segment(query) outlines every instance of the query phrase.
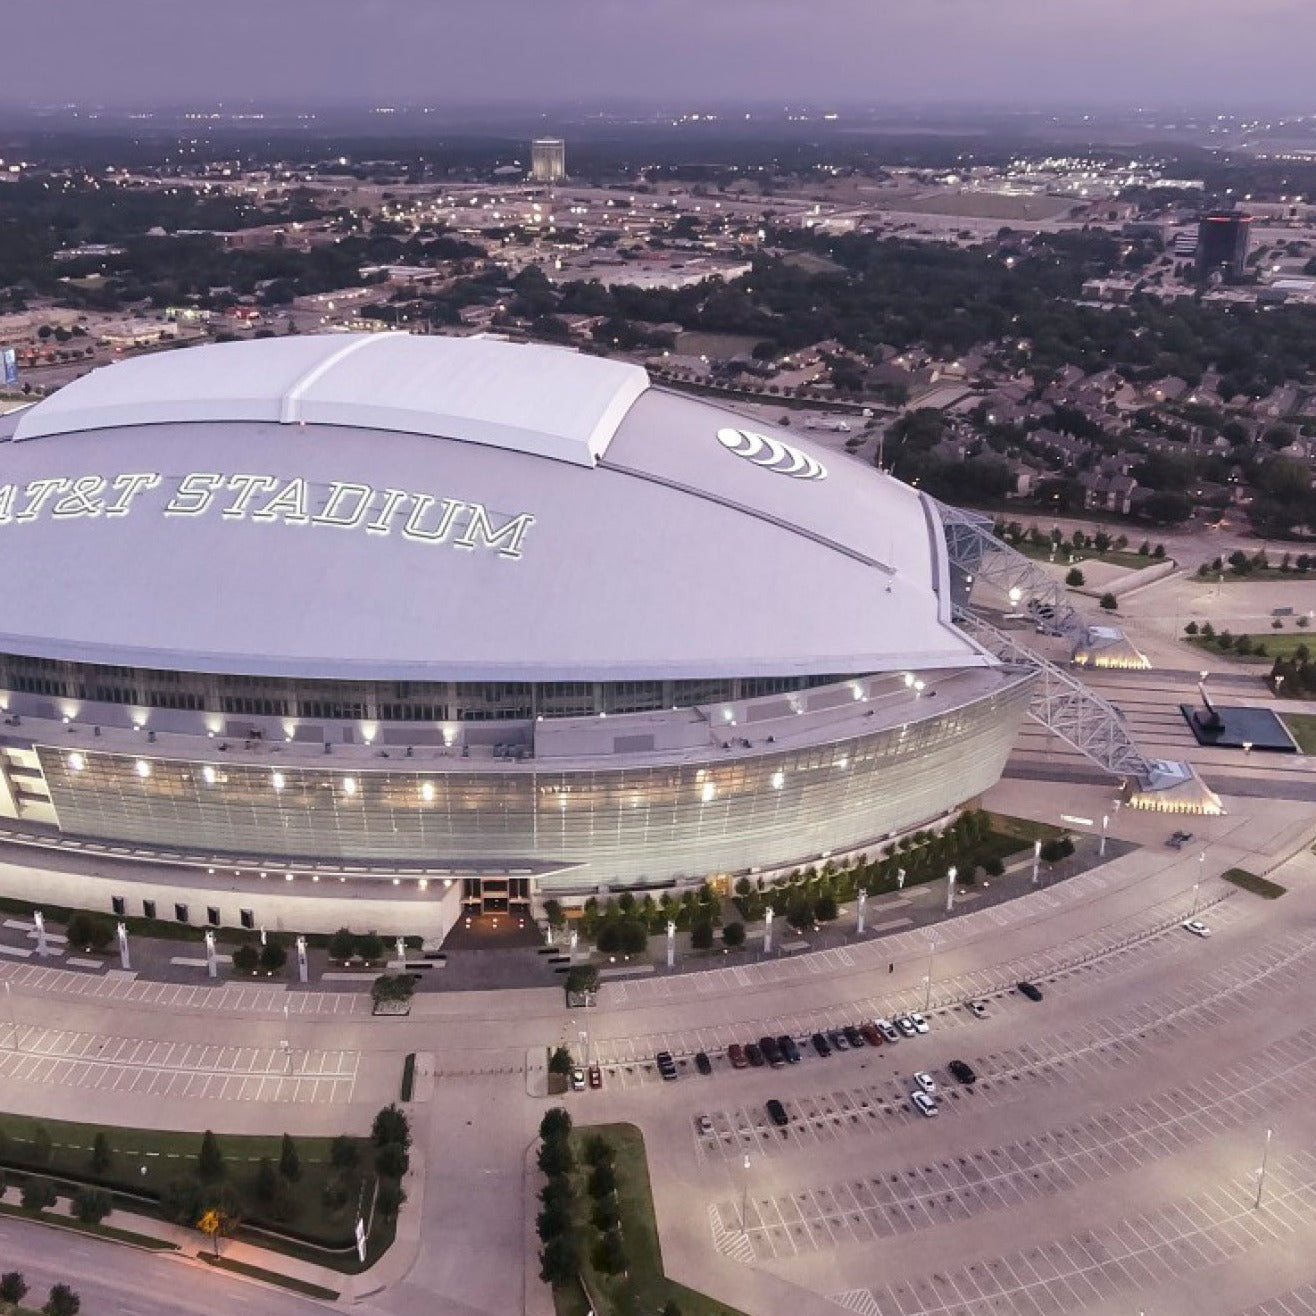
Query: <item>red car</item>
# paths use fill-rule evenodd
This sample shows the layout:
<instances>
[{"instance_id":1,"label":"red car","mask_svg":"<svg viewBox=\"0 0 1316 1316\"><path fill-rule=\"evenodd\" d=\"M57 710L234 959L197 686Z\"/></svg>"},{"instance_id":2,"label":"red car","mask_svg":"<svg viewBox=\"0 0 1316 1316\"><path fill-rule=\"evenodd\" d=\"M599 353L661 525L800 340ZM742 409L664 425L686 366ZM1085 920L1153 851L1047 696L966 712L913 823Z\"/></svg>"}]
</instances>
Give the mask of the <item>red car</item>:
<instances>
[{"instance_id":1,"label":"red car","mask_svg":"<svg viewBox=\"0 0 1316 1316\"><path fill-rule=\"evenodd\" d=\"M872 1023L866 1023L859 1026L859 1031L864 1040L868 1045L876 1047L883 1044L883 1037L877 1028Z\"/></svg>"},{"instance_id":2,"label":"red car","mask_svg":"<svg viewBox=\"0 0 1316 1316\"><path fill-rule=\"evenodd\" d=\"M740 1069L747 1067L749 1063L742 1045L738 1043L728 1045L727 1056L733 1068Z\"/></svg>"},{"instance_id":3,"label":"red car","mask_svg":"<svg viewBox=\"0 0 1316 1316\"><path fill-rule=\"evenodd\" d=\"M598 1065L591 1065L588 1069L588 1084L591 1089L601 1089L603 1085L601 1069Z\"/></svg>"}]
</instances>

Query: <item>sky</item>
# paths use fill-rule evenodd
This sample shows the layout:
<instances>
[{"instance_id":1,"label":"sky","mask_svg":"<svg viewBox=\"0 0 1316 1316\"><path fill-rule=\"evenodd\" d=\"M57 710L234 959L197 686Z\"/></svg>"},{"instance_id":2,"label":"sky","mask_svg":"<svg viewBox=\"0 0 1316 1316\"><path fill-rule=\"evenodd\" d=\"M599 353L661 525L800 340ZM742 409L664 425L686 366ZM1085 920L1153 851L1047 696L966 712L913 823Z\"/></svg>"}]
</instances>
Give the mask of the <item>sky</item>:
<instances>
[{"instance_id":1,"label":"sky","mask_svg":"<svg viewBox=\"0 0 1316 1316\"><path fill-rule=\"evenodd\" d=\"M1223 111L1259 106L1315 110L1316 0L0 0L0 101L9 104L171 105L250 100L312 106L394 104L561 104L628 101L692 108L716 103L957 104L1120 107L1217 106Z\"/></svg>"}]
</instances>

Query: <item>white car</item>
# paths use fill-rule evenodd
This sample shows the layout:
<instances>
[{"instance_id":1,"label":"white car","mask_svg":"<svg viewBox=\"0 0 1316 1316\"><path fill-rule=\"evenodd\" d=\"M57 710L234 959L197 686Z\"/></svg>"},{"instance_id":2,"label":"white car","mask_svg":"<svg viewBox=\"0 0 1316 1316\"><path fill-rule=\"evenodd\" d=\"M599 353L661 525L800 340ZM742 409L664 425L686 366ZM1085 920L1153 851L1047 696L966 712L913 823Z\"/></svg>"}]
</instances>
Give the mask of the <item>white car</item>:
<instances>
[{"instance_id":1,"label":"white car","mask_svg":"<svg viewBox=\"0 0 1316 1316\"><path fill-rule=\"evenodd\" d=\"M897 1043L900 1039L900 1034L890 1021L883 1018L874 1018L873 1023L887 1043Z\"/></svg>"},{"instance_id":2,"label":"white car","mask_svg":"<svg viewBox=\"0 0 1316 1316\"><path fill-rule=\"evenodd\" d=\"M709 1116L705 1115L701 1115L697 1119L696 1123L699 1134L705 1136L713 1134L714 1130L713 1122Z\"/></svg>"},{"instance_id":3,"label":"white car","mask_svg":"<svg viewBox=\"0 0 1316 1316\"><path fill-rule=\"evenodd\" d=\"M913 1091L910 1095L910 1099L915 1108L926 1117L935 1117L938 1113L938 1106L935 1100L926 1092L920 1089Z\"/></svg>"},{"instance_id":4,"label":"white car","mask_svg":"<svg viewBox=\"0 0 1316 1316\"><path fill-rule=\"evenodd\" d=\"M931 1074L925 1071L918 1071L913 1076L914 1080L918 1086L922 1091L930 1096L934 1096L937 1091L937 1085Z\"/></svg>"},{"instance_id":5,"label":"white car","mask_svg":"<svg viewBox=\"0 0 1316 1316\"><path fill-rule=\"evenodd\" d=\"M1186 930L1199 937L1205 938L1211 935L1209 927L1199 920L1195 919L1191 919L1183 922L1181 926Z\"/></svg>"},{"instance_id":6,"label":"white car","mask_svg":"<svg viewBox=\"0 0 1316 1316\"><path fill-rule=\"evenodd\" d=\"M573 1068L570 1073L570 1087L572 1091L577 1092L585 1091L586 1087L586 1075L584 1069L580 1068Z\"/></svg>"},{"instance_id":7,"label":"white car","mask_svg":"<svg viewBox=\"0 0 1316 1316\"><path fill-rule=\"evenodd\" d=\"M917 1029L913 1020L909 1015L897 1017L894 1021L895 1025L903 1036L907 1038L911 1038L917 1035Z\"/></svg>"},{"instance_id":8,"label":"white car","mask_svg":"<svg viewBox=\"0 0 1316 1316\"><path fill-rule=\"evenodd\" d=\"M919 1012L912 1012L909 1016L918 1034L926 1034L930 1032L930 1024L924 1015Z\"/></svg>"},{"instance_id":9,"label":"white car","mask_svg":"<svg viewBox=\"0 0 1316 1316\"><path fill-rule=\"evenodd\" d=\"M975 1017L979 1019L983 1019L988 1017L988 1011L986 1002L979 1000L974 1000L969 1003L969 1008Z\"/></svg>"}]
</instances>

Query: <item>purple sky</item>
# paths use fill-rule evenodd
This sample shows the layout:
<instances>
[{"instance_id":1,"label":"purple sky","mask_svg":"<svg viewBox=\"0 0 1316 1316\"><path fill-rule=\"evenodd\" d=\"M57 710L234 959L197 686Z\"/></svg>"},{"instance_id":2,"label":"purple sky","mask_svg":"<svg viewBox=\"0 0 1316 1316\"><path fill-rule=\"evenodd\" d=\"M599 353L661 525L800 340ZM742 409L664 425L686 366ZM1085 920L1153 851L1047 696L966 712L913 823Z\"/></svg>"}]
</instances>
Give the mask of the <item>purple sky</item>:
<instances>
[{"instance_id":1,"label":"purple sky","mask_svg":"<svg viewBox=\"0 0 1316 1316\"><path fill-rule=\"evenodd\" d=\"M606 99L708 103L716 100L1036 104L1281 106L1316 109L1311 63L1316 50L1316 0L32 0L0 6L0 46L6 53L0 97L5 102L181 103L247 98L329 104L568 101Z\"/></svg>"}]
</instances>

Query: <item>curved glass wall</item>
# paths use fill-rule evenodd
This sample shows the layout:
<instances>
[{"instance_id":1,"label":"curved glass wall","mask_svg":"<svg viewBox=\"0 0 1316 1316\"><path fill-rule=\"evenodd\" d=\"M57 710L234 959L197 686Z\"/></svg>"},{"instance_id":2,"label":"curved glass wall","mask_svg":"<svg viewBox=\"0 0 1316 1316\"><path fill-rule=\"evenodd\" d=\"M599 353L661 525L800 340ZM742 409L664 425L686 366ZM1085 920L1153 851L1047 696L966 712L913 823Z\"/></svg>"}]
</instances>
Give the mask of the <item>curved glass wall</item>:
<instances>
[{"instance_id":1,"label":"curved glass wall","mask_svg":"<svg viewBox=\"0 0 1316 1316\"><path fill-rule=\"evenodd\" d=\"M63 832L144 844L267 856L274 862L319 859L551 866L564 870L542 882L544 889L654 883L782 864L852 847L937 815L989 787L999 775L1027 705L1030 681L1021 676L990 696L930 718L822 746L672 766L642 765L563 772L513 763L500 768L365 771L352 775L310 766L185 761L37 746L40 761Z\"/></svg>"}]
</instances>

